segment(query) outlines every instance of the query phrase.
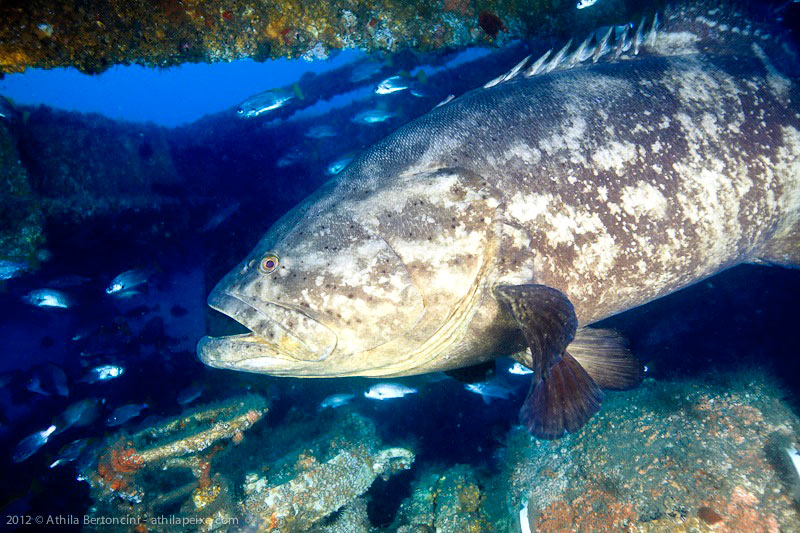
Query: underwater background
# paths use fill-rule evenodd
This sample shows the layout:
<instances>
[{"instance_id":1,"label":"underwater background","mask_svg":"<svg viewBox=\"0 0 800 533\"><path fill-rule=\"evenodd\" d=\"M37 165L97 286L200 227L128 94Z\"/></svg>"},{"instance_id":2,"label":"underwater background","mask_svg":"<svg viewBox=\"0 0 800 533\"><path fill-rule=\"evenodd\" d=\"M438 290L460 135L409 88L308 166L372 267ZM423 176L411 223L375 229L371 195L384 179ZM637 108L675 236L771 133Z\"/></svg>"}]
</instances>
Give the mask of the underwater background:
<instances>
[{"instance_id":1,"label":"underwater background","mask_svg":"<svg viewBox=\"0 0 800 533\"><path fill-rule=\"evenodd\" d=\"M260 529L281 531L528 531L529 523L541 530L800 530L800 355L794 334L800 315L800 271L759 265L740 265L657 301L607 319L601 325L619 330L646 367L645 382L635 391L608 393L600 412L580 432L552 442L534 439L519 425L518 411L531 377L517 374L512 359L499 359L494 373L477 389L441 373L390 380L408 392L382 401L364 395L377 382L362 378L303 380L217 370L203 365L194 351L200 337L240 332L241 328L206 305L208 293L276 220L345 166L356 154L453 95L465 93L513 67L521 59L604 25L623 24L664 7L659 2L606 1L513 3L446 0L432 3L385 4L365 18L359 1L351 12L365 21L348 29L348 40L332 36L334 29L309 42L297 24L292 33L270 26L280 45L237 43L224 46L208 36L203 50L189 35L152 32L143 18L137 39L151 48L87 44L77 38L85 30L72 3L57 4L67 14L61 23L39 16L35 1L26 8L0 5L0 529L242 530L257 524ZM213 11L201 28L209 35L239 35L249 4L229 2ZM781 27L796 43L800 3L783 1L754 5L755 14ZM200 8L193 1L159 3L156 11L179 27ZM444 12L455 31L436 36L424 21ZM94 6L101 13L114 7L124 28L134 27L135 12L121 14L122 5ZM46 55L49 43L62 30L64 54ZM236 111L247 105L261 106L257 116L243 118ZM281 23L288 29L294 12L289 1ZM272 508L253 503L269 490ZM230 62L243 48L253 57ZM271 89L253 105L250 97Z\"/></svg>"}]
</instances>

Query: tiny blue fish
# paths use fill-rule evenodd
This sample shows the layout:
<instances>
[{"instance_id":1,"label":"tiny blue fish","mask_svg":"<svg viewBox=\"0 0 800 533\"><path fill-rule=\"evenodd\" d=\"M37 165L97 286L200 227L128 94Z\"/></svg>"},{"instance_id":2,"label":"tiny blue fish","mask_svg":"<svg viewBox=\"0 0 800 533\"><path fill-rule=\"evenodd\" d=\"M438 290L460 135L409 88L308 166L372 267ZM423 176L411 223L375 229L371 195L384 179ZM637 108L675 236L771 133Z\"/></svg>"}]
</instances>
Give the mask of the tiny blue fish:
<instances>
[{"instance_id":1,"label":"tiny blue fish","mask_svg":"<svg viewBox=\"0 0 800 533\"><path fill-rule=\"evenodd\" d=\"M133 289L147 282L149 275L147 272L133 269L124 272L116 276L105 290L107 294L116 294L120 295L125 292Z\"/></svg>"},{"instance_id":2,"label":"tiny blue fish","mask_svg":"<svg viewBox=\"0 0 800 533\"><path fill-rule=\"evenodd\" d=\"M306 132L305 137L313 139L318 139L334 137L336 136L336 132L331 126L327 125L317 125L312 127Z\"/></svg>"},{"instance_id":3,"label":"tiny blue fish","mask_svg":"<svg viewBox=\"0 0 800 533\"><path fill-rule=\"evenodd\" d=\"M389 94L405 90L409 88L408 80L398 75L395 75L385 79L379 83L374 92L377 94L382 95Z\"/></svg>"},{"instance_id":4,"label":"tiny blue fish","mask_svg":"<svg viewBox=\"0 0 800 533\"><path fill-rule=\"evenodd\" d=\"M327 166L326 171L326 175L335 175L342 171L352 160L352 156L345 156L332 162Z\"/></svg>"},{"instance_id":5,"label":"tiny blue fish","mask_svg":"<svg viewBox=\"0 0 800 533\"><path fill-rule=\"evenodd\" d=\"M382 400L400 398L409 394L413 394L419 392L415 389L398 383L379 383L369 388L364 394L365 397L376 400Z\"/></svg>"},{"instance_id":6,"label":"tiny blue fish","mask_svg":"<svg viewBox=\"0 0 800 533\"><path fill-rule=\"evenodd\" d=\"M598 0L580 0L576 6L577 9L584 9L590 7L595 4Z\"/></svg>"},{"instance_id":7,"label":"tiny blue fish","mask_svg":"<svg viewBox=\"0 0 800 533\"><path fill-rule=\"evenodd\" d=\"M107 365L102 365L91 369L81 380L82 382L93 383L100 381L105 381L116 378L122 375L125 371L124 367L109 364Z\"/></svg>"},{"instance_id":8,"label":"tiny blue fish","mask_svg":"<svg viewBox=\"0 0 800 533\"><path fill-rule=\"evenodd\" d=\"M49 363L44 365L37 367L28 383L26 387L29 391L46 396L57 396L69 397L69 392L68 382L66 374L62 368L52 363Z\"/></svg>"},{"instance_id":9,"label":"tiny blue fish","mask_svg":"<svg viewBox=\"0 0 800 533\"><path fill-rule=\"evenodd\" d=\"M533 370L532 370L518 362L515 362L508 370L509 373L517 375L528 375L533 373Z\"/></svg>"},{"instance_id":10,"label":"tiny blue fish","mask_svg":"<svg viewBox=\"0 0 800 533\"><path fill-rule=\"evenodd\" d=\"M53 289L37 289L31 291L25 295L24 300L29 304L40 307L57 308L68 308L71 304L70 300L66 294L60 291Z\"/></svg>"},{"instance_id":11,"label":"tiny blue fish","mask_svg":"<svg viewBox=\"0 0 800 533\"><path fill-rule=\"evenodd\" d=\"M507 399L514 393L511 389L501 383L495 382L482 382L478 383L471 383L465 384L465 389L476 394L481 395L485 403L490 403L492 399Z\"/></svg>"},{"instance_id":12,"label":"tiny blue fish","mask_svg":"<svg viewBox=\"0 0 800 533\"><path fill-rule=\"evenodd\" d=\"M199 384L192 384L181 391L177 396L176 401L181 405L187 405L191 403L202 395L203 391L203 386Z\"/></svg>"},{"instance_id":13,"label":"tiny blue fish","mask_svg":"<svg viewBox=\"0 0 800 533\"><path fill-rule=\"evenodd\" d=\"M357 114L352 120L353 122L361 124L370 124L381 123L397 115L393 112L379 109L370 109Z\"/></svg>"},{"instance_id":14,"label":"tiny blue fish","mask_svg":"<svg viewBox=\"0 0 800 533\"><path fill-rule=\"evenodd\" d=\"M331 395L323 399L319 407L319 411L327 408L336 408L344 405L348 403L354 399L355 395L351 394L343 393L345 394L337 394Z\"/></svg>"},{"instance_id":15,"label":"tiny blue fish","mask_svg":"<svg viewBox=\"0 0 800 533\"><path fill-rule=\"evenodd\" d=\"M142 411L149 406L145 403L141 404L126 404L116 409L110 414L106 420L106 425L112 427L124 424L130 420L139 416Z\"/></svg>"},{"instance_id":16,"label":"tiny blue fish","mask_svg":"<svg viewBox=\"0 0 800 533\"><path fill-rule=\"evenodd\" d=\"M367 63L363 63L354 68L351 72L350 78L349 78L352 83L356 83L368 80L381 71L382 67L381 63L375 62L369 62Z\"/></svg>"},{"instance_id":17,"label":"tiny blue fish","mask_svg":"<svg viewBox=\"0 0 800 533\"><path fill-rule=\"evenodd\" d=\"M237 107L237 115L242 118L251 118L256 117L262 114L279 108L285 105L296 96L292 93L285 89L280 88L278 89L272 89L259 93L248 98Z\"/></svg>"},{"instance_id":18,"label":"tiny blue fish","mask_svg":"<svg viewBox=\"0 0 800 533\"><path fill-rule=\"evenodd\" d=\"M22 440L17 446L12 456L12 460L17 463L24 461L37 452L43 445L47 443L49 438L56 430L56 426L51 424L47 429L40 431L34 433Z\"/></svg>"},{"instance_id":19,"label":"tiny blue fish","mask_svg":"<svg viewBox=\"0 0 800 533\"><path fill-rule=\"evenodd\" d=\"M64 446L59 452L56 460L48 466L52 468L63 465L78 459L83 451L86 447L89 441L87 438L81 438L73 441Z\"/></svg>"}]
</instances>

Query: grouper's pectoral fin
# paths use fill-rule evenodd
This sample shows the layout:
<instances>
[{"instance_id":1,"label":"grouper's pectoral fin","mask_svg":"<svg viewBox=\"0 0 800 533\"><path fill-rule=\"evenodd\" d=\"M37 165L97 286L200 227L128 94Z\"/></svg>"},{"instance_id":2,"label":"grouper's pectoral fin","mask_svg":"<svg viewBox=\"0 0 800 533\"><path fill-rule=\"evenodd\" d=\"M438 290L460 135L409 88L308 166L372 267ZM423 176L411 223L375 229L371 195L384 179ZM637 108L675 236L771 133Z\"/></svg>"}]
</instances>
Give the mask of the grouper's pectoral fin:
<instances>
[{"instance_id":1,"label":"grouper's pectoral fin","mask_svg":"<svg viewBox=\"0 0 800 533\"><path fill-rule=\"evenodd\" d=\"M551 439L561 437L565 431L573 432L580 428L599 410L602 394L600 389L625 390L637 386L643 378L643 367L627 348L623 337L616 332L608 329L578 328L574 309L568 298L558 290L541 285L530 284L514 286L502 285L495 288L495 295L517 322L530 348L530 358L525 351L514 358L534 370L534 381L520 412L521 421L535 437Z\"/></svg>"},{"instance_id":2,"label":"grouper's pectoral fin","mask_svg":"<svg viewBox=\"0 0 800 533\"><path fill-rule=\"evenodd\" d=\"M637 387L641 382L644 376L644 370L642 365L630 351L624 338L616 330L595 328L579 328L572 342L568 347L568 351L586 371L600 388L606 390L628 390Z\"/></svg>"},{"instance_id":3,"label":"grouper's pectoral fin","mask_svg":"<svg viewBox=\"0 0 800 533\"><path fill-rule=\"evenodd\" d=\"M535 437L549 439L560 438L566 431L574 432L585 424L599 409L602 398L601 390L592 378L566 349L575 337L578 323L573 306L567 297L558 290L541 285L530 284L526 285L502 285L495 288L495 295L517 322L530 348L531 354L530 366L534 371L533 383L520 412L521 421Z\"/></svg>"}]
</instances>

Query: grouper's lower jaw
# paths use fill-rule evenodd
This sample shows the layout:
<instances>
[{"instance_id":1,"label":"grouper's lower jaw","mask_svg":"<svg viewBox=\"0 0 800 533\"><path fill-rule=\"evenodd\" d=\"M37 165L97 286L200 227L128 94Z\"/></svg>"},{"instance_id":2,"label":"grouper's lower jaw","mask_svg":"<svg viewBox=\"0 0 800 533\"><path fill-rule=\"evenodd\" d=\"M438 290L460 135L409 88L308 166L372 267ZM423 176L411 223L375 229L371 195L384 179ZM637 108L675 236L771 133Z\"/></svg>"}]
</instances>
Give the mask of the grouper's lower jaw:
<instances>
[{"instance_id":1,"label":"grouper's lower jaw","mask_svg":"<svg viewBox=\"0 0 800 533\"><path fill-rule=\"evenodd\" d=\"M290 377L326 377L321 364L314 362L296 360L279 356L262 340L252 333L220 337L204 336L197 344L197 355L204 364L216 368Z\"/></svg>"}]
</instances>

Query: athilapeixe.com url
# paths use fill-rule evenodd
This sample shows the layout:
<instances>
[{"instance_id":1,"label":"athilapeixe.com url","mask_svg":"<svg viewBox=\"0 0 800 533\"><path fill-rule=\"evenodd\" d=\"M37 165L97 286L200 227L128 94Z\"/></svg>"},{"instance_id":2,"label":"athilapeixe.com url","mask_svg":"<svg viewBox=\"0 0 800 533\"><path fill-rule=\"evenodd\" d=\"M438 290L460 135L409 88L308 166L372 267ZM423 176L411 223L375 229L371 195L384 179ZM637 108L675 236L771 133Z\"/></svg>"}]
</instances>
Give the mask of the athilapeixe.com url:
<instances>
[{"instance_id":1,"label":"athilapeixe.com url","mask_svg":"<svg viewBox=\"0 0 800 533\"><path fill-rule=\"evenodd\" d=\"M196 525L238 525L238 518L232 517L198 517L167 515L147 516L128 515L116 516L86 515L26 515L6 515L5 525L14 526L38 525L63 526L91 525L96 526L159 525L187 526Z\"/></svg>"}]
</instances>

